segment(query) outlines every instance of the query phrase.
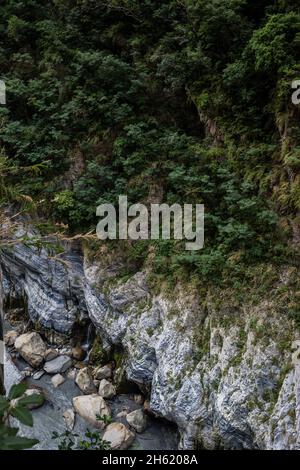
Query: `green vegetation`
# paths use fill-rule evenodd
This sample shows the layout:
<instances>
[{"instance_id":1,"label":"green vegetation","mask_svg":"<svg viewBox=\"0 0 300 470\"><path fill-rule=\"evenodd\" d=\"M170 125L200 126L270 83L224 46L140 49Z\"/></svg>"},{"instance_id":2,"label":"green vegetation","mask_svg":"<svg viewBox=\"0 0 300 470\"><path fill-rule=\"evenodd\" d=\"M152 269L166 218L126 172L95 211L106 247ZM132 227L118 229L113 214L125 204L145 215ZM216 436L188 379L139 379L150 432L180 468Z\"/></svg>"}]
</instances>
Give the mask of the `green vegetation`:
<instances>
[{"instance_id":1,"label":"green vegetation","mask_svg":"<svg viewBox=\"0 0 300 470\"><path fill-rule=\"evenodd\" d=\"M28 407L31 405L42 405L44 401L44 397L40 394L25 396L23 396L27 388L26 384L21 384L17 385L13 385L7 396L0 396L0 450L21 450L30 448L37 444L39 441L35 439L29 439L18 435L19 429L10 426L10 417L16 418L20 422L27 426L33 427L33 419Z\"/></svg>"},{"instance_id":2,"label":"green vegetation","mask_svg":"<svg viewBox=\"0 0 300 470\"><path fill-rule=\"evenodd\" d=\"M110 450L111 446L109 442L103 440L99 432L95 431L90 431L88 428L84 434L84 438L80 440L80 436L76 433L66 430L64 433L60 434L56 432L53 432L52 438L58 441L58 450L98 450ZM105 426L112 423L112 418L106 415L102 416L97 414L97 420L103 422Z\"/></svg>"},{"instance_id":3,"label":"green vegetation","mask_svg":"<svg viewBox=\"0 0 300 470\"><path fill-rule=\"evenodd\" d=\"M123 259L130 259L128 270L140 269L146 263L154 274L173 281L190 279L213 284L224 282L248 284L247 274L256 265L298 262L298 251L287 243L299 225L300 191L298 170L300 166L299 108L291 104L291 81L300 78L300 12L294 1L207 0L76 0L29 0L8 0L0 5L0 37L1 77L7 84L7 106L0 108L2 161L8 161L13 168L37 167L39 171L25 173L14 171L6 174L0 196L2 202L12 201L19 205L30 202L44 218L44 227L60 221L73 234L94 229L96 224L95 207L102 202L116 203L119 194L127 194L130 202L204 203L206 208L206 248L198 252L186 252L182 243L177 241L124 243ZM297 309L290 313L298 318Z\"/></svg>"},{"instance_id":4,"label":"green vegetation","mask_svg":"<svg viewBox=\"0 0 300 470\"><path fill-rule=\"evenodd\" d=\"M66 431L61 434L53 432L52 438L58 440L58 450L82 450L86 451L97 450L110 450L110 443L103 440L98 432L93 432L87 429L84 435L84 439L78 440L80 436L77 434L70 431Z\"/></svg>"},{"instance_id":5,"label":"green vegetation","mask_svg":"<svg viewBox=\"0 0 300 470\"><path fill-rule=\"evenodd\" d=\"M99 336L96 336L92 347L89 356L89 360L90 364L93 364L98 365L104 363L107 358L107 355L103 349L103 347L101 339Z\"/></svg>"}]
</instances>

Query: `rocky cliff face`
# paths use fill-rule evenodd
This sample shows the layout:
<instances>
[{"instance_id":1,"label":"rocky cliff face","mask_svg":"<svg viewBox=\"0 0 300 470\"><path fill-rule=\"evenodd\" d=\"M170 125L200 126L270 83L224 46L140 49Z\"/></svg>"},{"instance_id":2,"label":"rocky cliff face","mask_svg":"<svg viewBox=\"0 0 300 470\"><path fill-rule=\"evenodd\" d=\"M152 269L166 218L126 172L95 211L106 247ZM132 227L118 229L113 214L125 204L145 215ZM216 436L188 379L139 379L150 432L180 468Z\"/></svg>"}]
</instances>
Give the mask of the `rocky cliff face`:
<instances>
[{"instance_id":1,"label":"rocky cliff face","mask_svg":"<svg viewBox=\"0 0 300 470\"><path fill-rule=\"evenodd\" d=\"M24 298L27 304L28 313L32 321L40 322L44 327L65 334L69 333L77 321L87 315L87 311L84 300L84 294L82 281L84 276L82 259L80 254L66 246L63 257L56 253L57 247L53 245L51 249L39 248L30 245L30 239L34 234L20 227L14 236L21 237L26 234L28 238L28 244L17 244L1 252L1 259L4 275L4 291L7 296L8 292L11 298Z\"/></svg>"},{"instance_id":2,"label":"rocky cliff face","mask_svg":"<svg viewBox=\"0 0 300 470\"><path fill-rule=\"evenodd\" d=\"M196 294L178 291L170 295L153 296L147 286L146 273L138 272L126 282L116 281L105 284L105 272L96 264L83 259L80 254L67 247L64 255L51 257L47 251L20 244L0 255L5 278L4 287L6 295L26 297L28 312L33 321L38 321L43 327L64 334L70 334L77 323L89 318L96 327L106 349L114 346L122 351L119 367L125 369L128 379L150 393L152 411L178 424L181 436L180 446L185 449L203 448L255 449L300 449L300 342L298 333L293 332L293 324L278 313L272 303L265 301L253 307L245 305L243 309L225 308L226 301L217 308L208 300L203 308Z\"/></svg>"}]
</instances>

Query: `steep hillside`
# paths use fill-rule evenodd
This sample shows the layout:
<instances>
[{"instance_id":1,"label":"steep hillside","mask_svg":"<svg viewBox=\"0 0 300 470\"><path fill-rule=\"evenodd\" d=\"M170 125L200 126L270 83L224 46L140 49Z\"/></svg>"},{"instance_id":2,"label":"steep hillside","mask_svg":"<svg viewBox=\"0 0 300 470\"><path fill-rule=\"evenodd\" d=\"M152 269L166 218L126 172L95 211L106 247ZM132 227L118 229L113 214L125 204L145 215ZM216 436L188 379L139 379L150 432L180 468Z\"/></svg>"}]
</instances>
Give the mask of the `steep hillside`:
<instances>
[{"instance_id":1,"label":"steep hillside","mask_svg":"<svg viewBox=\"0 0 300 470\"><path fill-rule=\"evenodd\" d=\"M204 203L206 208L206 244L201 252L187 253L180 242L124 244L122 251L129 260L129 272L141 268L151 253L153 271L176 280L193 276L204 282L243 278L249 267L266 260L275 263L289 262L290 255L286 240L299 240L299 152L298 107L291 103L291 81L299 77L299 9L291 0L254 2L243 0L218 1L129 1L40 1L22 2L10 0L1 5L1 75L7 86L7 107L1 107L1 135L2 157L13 169L0 190L2 199L35 206L44 220L65 223L72 234L96 228L95 207L103 201L116 203L119 194L127 194L130 202L177 202ZM30 167L36 172L24 174L24 167Z\"/></svg>"}]
</instances>

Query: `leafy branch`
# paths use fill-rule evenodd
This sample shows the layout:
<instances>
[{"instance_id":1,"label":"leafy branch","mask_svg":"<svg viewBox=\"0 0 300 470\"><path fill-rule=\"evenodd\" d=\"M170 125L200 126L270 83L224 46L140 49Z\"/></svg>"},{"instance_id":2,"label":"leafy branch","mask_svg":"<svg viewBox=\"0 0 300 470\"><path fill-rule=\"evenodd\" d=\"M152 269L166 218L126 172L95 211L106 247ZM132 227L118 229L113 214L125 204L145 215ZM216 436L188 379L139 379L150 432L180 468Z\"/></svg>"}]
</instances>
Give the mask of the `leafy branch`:
<instances>
[{"instance_id":1,"label":"leafy branch","mask_svg":"<svg viewBox=\"0 0 300 470\"><path fill-rule=\"evenodd\" d=\"M35 394L28 396L24 395L28 386L22 383L17 385L13 385L9 392L8 396L0 396L0 450L22 450L31 448L39 442L37 439L32 439L24 437L18 435L19 431L19 428L13 427L10 426L10 418L14 418L24 425L31 427L33 426L33 420L31 412L29 410L29 406L35 405L40 406L44 403L44 397L40 394Z\"/></svg>"}]
</instances>

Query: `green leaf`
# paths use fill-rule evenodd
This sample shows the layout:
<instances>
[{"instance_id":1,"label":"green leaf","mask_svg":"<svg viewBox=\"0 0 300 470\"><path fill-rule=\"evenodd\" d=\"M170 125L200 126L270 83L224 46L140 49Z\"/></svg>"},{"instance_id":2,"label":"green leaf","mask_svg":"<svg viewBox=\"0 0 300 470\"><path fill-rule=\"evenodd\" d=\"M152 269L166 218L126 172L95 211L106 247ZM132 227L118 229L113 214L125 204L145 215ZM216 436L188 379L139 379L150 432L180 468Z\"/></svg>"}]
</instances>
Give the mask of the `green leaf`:
<instances>
[{"instance_id":1,"label":"green leaf","mask_svg":"<svg viewBox=\"0 0 300 470\"><path fill-rule=\"evenodd\" d=\"M35 405L40 406L44 403L45 399L45 397L41 394L36 394L28 396L27 396L18 400L18 405L24 406L31 405Z\"/></svg>"},{"instance_id":2,"label":"green leaf","mask_svg":"<svg viewBox=\"0 0 300 470\"><path fill-rule=\"evenodd\" d=\"M11 388L9 392L8 397L10 400L15 399L20 397L24 394L27 389L27 385L22 383L16 385L13 385Z\"/></svg>"},{"instance_id":3,"label":"green leaf","mask_svg":"<svg viewBox=\"0 0 300 470\"><path fill-rule=\"evenodd\" d=\"M10 404L8 399L2 396L0 396L0 416L3 416L4 412L8 409L9 405Z\"/></svg>"},{"instance_id":4,"label":"green leaf","mask_svg":"<svg viewBox=\"0 0 300 470\"><path fill-rule=\"evenodd\" d=\"M19 421L27 426L33 427L33 419L31 414L29 410L22 406L19 405L17 406L11 410L11 415L19 420Z\"/></svg>"},{"instance_id":5,"label":"green leaf","mask_svg":"<svg viewBox=\"0 0 300 470\"><path fill-rule=\"evenodd\" d=\"M24 437L14 436L8 436L10 437L0 438L0 450L20 450L32 448L34 445L38 444L39 441L35 439L29 439Z\"/></svg>"},{"instance_id":6,"label":"green leaf","mask_svg":"<svg viewBox=\"0 0 300 470\"><path fill-rule=\"evenodd\" d=\"M4 436L16 436L19 430L18 428L12 428L7 426L2 423L1 425L0 423L0 439Z\"/></svg>"}]
</instances>

